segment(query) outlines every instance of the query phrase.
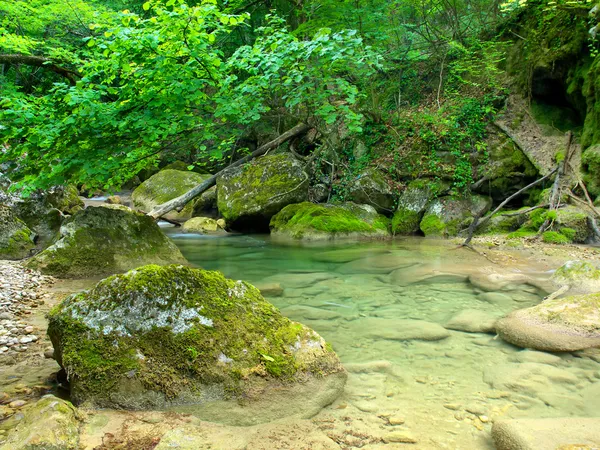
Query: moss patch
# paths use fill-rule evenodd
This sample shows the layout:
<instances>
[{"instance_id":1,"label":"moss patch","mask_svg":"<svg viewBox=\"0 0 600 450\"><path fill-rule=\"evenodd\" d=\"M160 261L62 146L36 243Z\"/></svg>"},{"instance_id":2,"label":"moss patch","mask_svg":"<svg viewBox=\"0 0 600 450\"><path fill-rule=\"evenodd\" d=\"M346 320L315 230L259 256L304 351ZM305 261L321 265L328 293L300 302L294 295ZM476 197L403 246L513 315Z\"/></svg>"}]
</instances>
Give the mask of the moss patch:
<instances>
[{"instance_id":1,"label":"moss patch","mask_svg":"<svg viewBox=\"0 0 600 450\"><path fill-rule=\"evenodd\" d=\"M28 256L30 252L35 246L33 239L34 233L27 227L25 223L15 216L10 208L0 204L0 259L22 259Z\"/></svg>"}]
</instances>

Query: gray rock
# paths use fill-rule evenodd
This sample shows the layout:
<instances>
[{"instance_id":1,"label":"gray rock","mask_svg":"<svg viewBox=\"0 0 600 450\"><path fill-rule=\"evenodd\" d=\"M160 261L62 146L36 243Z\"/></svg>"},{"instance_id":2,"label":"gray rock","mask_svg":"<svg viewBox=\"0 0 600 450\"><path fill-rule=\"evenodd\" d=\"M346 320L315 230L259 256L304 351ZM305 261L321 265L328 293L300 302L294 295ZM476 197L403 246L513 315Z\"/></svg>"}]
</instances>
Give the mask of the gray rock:
<instances>
[{"instance_id":1,"label":"gray rock","mask_svg":"<svg viewBox=\"0 0 600 450\"><path fill-rule=\"evenodd\" d=\"M554 284L558 286L568 285L571 293L591 293L600 291L600 269L590 262L577 260L567 262L554 273L551 279Z\"/></svg>"},{"instance_id":2,"label":"gray rock","mask_svg":"<svg viewBox=\"0 0 600 450\"><path fill-rule=\"evenodd\" d=\"M10 207L0 204L0 259L5 259L14 260L23 259L30 256L30 251L36 247L33 239L35 235L27 226L23 221L18 218Z\"/></svg>"},{"instance_id":3,"label":"gray rock","mask_svg":"<svg viewBox=\"0 0 600 450\"><path fill-rule=\"evenodd\" d=\"M427 236L431 236L446 237L455 236L470 224L475 216L481 216L490 209L492 203L490 198L476 195L461 198L449 197L451 196L437 198L430 203L421 221L420 226L421 231Z\"/></svg>"},{"instance_id":4,"label":"gray rock","mask_svg":"<svg viewBox=\"0 0 600 450\"><path fill-rule=\"evenodd\" d=\"M484 311L471 309L469 310L463 310L451 318L444 326L448 329L467 332L482 333L495 333L495 324L498 317L495 315Z\"/></svg>"},{"instance_id":5,"label":"gray rock","mask_svg":"<svg viewBox=\"0 0 600 450\"><path fill-rule=\"evenodd\" d=\"M446 190L446 186L432 180L415 180L408 185L399 198L398 205L392 221L392 230L393 234L402 235L416 234L419 230L419 225L429 203L432 199Z\"/></svg>"},{"instance_id":6,"label":"gray rock","mask_svg":"<svg viewBox=\"0 0 600 450\"><path fill-rule=\"evenodd\" d=\"M353 180L349 188L349 199L359 204L367 204L373 207L380 213L389 214L393 212L395 200L395 196L381 172L376 168L368 168Z\"/></svg>"}]
</instances>

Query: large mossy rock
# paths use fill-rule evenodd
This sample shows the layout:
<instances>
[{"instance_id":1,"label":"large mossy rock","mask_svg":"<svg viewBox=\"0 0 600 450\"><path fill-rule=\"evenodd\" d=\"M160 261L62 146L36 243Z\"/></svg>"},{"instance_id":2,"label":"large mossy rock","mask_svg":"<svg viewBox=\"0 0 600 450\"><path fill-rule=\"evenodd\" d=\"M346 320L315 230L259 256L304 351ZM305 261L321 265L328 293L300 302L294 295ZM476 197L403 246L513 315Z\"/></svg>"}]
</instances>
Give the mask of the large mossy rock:
<instances>
[{"instance_id":1,"label":"large mossy rock","mask_svg":"<svg viewBox=\"0 0 600 450\"><path fill-rule=\"evenodd\" d=\"M121 272L146 264L162 264L183 263L187 262L174 243L166 237L152 218L121 205L103 205L99 207L90 207L75 214L62 225L57 239L52 245L29 261L28 266L50 275L66 278L75 278L94 277Z\"/></svg>"},{"instance_id":2,"label":"large mossy rock","mask_svg":"<svg viewBox=\"0 0 600 450\"><path fill-rule=\"evenodd\" d=\"M329 204L315 204L308 202L289 205L272 218L270 225L272 235L277 238L305 240L366 239L380 239L389 237L389 221L385 216L381 215L370 205L359 205L349 202L337 205Z\"/></svg>"},{"instance_id":3,"label":"large mossy rock","mask_svg":"<svg viewBox=\"0 0 600 450\"><path fill-rule=\"evenodd\" d=\"M32 405L25 408L22 413L23 417L14 430L10 432L4 444L0 445L0 450L79 450L79 422L75 408L69 403L52 395L46 395Z\"/></svg>"},{"instance_id":4,"label":"large mossy rock","mask_svg":"<svg viewBox=\"0 0 600 450\"><path fill-rule=\"evenodd\" d=\"M574 230L568 233L571 241L578 243L584 243L591 237L592 232L588 225L588 214L580 208L573 206L567 206L556 211L556 219L553 228L562 233L567 234L563 229Z\"/></svg>"},{"instance_id":5,"label":"large mossy rock","mask_svg":"<svg viewBox=\"0 0 600 450\"><path fill-rule=\"evenodd\" d=\"M538 305L530 308L518 310L499 320L496 324L496 330L500 337L513 344L521 347L553 352L574 351L589 348L600 347L600 293L580 295L545 301Z\"/></svg>"},{"instance_id":6,"label":"large mossy rock","mask_svg":"<svg viewBox=\"0 0 600 450\"><path fill-rule=\"evenodd\" d=\"M558 287L565 286L569 286L570 292L585 293L589 293L600 292L600 269L590 262L578 260L567 261L563 266L556 270L551 279Z\"/></svg>"},{"instance_id":7,"label":"large mossy rock","mask_svg":"<svg viewBox=\"0 0 600 450\"><path fill-rule=\"evenodd\" d=\"M395 205L396 196L390 188L388 183L381 172L376 168L371 167L360 174L351 182L348 192L349 199L358 204L367 204L373 206L379 213L386 214L391 214Z\"/></svg>"},{"instance_id":8,"label":"large mossy rock","mask_svg":"<svg viewBox=\"0 0 600 450\"><path fill-rule=\"evenodd\" d=\"M0 259L5 259L16 260L25 258L29 256L31 250L35 248L35 244L33 240L34 234L23 221L17 218L10 207L0 204Z\"/></svg>"},{"instance_id":9,"label":"large mossy rock","mask_svg":"<svg viewBox=\"0 0 600 450\"><path fill-rule=\"evenodd\" d=\"M237 400L274 410L279 414L312 414L335 399L343 391L346 375L337 356L319 335L307 327L289 320L263 298L257 288L245 282L227 279L219 272L205 271L177 265L162 266L150 265L102 280L92 290L72 295L50 312L48 333L54 346L56 359L69 375L72 400L77 404L130 409L152 409L191 404L206 418L233 423L254 421L252 415L239 410L240 417L234 418L238 410L234 401L228 411L225 400Z\"/></svg>"},{"instance_id":10,"label":"large mossy rock","mask_svg":"<svg viewBox=\"0 0 600 450\"><path fill-rule=\"evenodd\" d=\"M169 169L165 169L155 174L145 181L134 190L132 194L132 200L135 207L145 212L149 212L155 207L184 194L210 177L210 175L202 175L194 172ZM173 211L165 215L168 219L179 221L184 221L192 217L196 203L204 200L201 195L200 199L189 202L180 212ZM203 194L207 196L214 195L210 191Z\"/></svg>"},{"instance_id":11,"label":"large mossy rock","mask_svg":"<svg viewBox=\"0 0 600 450\"><path fill-rule=\"evenodd\" d=\"M505 234L513 232L519 229L525 222L526 218L526 214L518 214L518 211L503 211L493 215L487 223L480 227L477 231L478 234L488 234L490 235Z\"/></svg>"},{"instance_id":12,"label":"large mossy rock","mask_svg":"<svg viewBox=\"0 0 600 450\"><path fill-rule=\"evenodd\" d=\"M420 226L421 231L427 236L449 237L457 235L471 223L475 216L481 216L491 208L491 198L477 195L474 195L466 197L453 197L449 196L437 198L430 203L421 221Z\"/></svg>"},{"instance_id":13,"label":"large mossy rock","mask_svg":"<svg viewBox=\"0 0 600 450\"><path fill-rule=\"evenodd\" d=\"M272 217L287 205L306 201L308 197L308 177L304 171L302 164L289 154L279 154L261 157L248 164L230 169L217 179L217 202L219 211L233 230L266 230Z\"/></svg>"},{"instance_id":14,"label":"large mossy rock","mask_svg":"<svg viewBox=\"0 0 600 450\"><path fill-rule=\"evenodd\" d=\"M419 225L429 203L434 198L442 192L445 188L441 184L431 180L415 180L408 185L399 198L397 209L392 219L392 233L400 235L410 235L419 232Z\"/></svg>"}]
</instances>

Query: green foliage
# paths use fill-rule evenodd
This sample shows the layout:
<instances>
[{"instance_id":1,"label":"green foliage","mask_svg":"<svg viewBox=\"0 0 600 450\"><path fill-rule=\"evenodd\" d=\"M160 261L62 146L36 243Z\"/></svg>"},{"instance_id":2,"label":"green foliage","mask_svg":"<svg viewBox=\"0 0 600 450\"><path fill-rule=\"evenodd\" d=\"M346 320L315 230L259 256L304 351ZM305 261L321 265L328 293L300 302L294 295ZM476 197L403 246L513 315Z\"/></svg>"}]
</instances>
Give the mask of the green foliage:
<instances>
[{"instance_id":1,"label":"green foliage","mask_svg":"<svg viewBox=\"0 0 600 450\"><path fill-rule=\"evenodd\" d=\"M566 244L571 242L569 238L566 236L558 232L554 231L547 231L542 234L542 238L543 242L547 243L560 244Z\"/></svg>"}]
</instances>

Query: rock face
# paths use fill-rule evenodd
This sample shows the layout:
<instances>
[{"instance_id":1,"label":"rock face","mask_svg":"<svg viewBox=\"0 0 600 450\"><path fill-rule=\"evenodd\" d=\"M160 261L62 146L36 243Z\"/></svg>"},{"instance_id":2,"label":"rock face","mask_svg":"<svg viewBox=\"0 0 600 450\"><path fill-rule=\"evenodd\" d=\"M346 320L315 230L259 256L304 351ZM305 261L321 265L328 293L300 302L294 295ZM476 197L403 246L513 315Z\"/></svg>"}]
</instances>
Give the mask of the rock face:
<instances>
[{"instance_id":1,"label":"rock face","mask_svg":"<svg viewBox=\"0 0 600 450\"><path fill-rule=\"evenodd\" d=\"M103 205L99 207L90 207L77 213L62 225L57 240L48 248L29 261L29 266L50 275L67 278L81 278L122 272L143 265L152 263L157 264L186 263L186 261L176 246L162 232L152 218L120 205Z\"/></svg>"},{"instance_id":2,"label":"rock face","mask_svg":"<svg viewBox=\"0 0 600 450\"><path fill-rule=\"evenodd\" d=\"M262 157L243 166L236 167L226 172L217 179L217 202L219 211L233 230L266 230L271 218L283 208L290 204L306 201L308 197L308 177L304 171L302 165L291 154L279 154Z\"/></svg>"},{"instance_id":3,"label":"rock face","mask_svg":"<svg viewBox=\"0 0 600 450\"><path fill-rule=\"evenodd\" d=\"M175 265L165 266L150 265L102 280L93 290L73 295L50 312L48 333L55 349L55 358L70 376L71 399L78 404L84 403L104 407L135 409L152 409L184 404L202 405L202 412L216 420L232 423L253 421L252 414L230 402L231 410L223 404L223 400L234 399L276 411L270 418L288 414L310 415L334 400L343 391L346 375L337 356L317 333L282 316L276 308L266 301L255 287L244 282L226 279L222 274Z\"/></svg>"},{"instance_id":4,"label":"rock face","mask_svg":"<svg viewBox=\"0 0 600 450\"><path fill-rule=\"evenodd\" d=\"M379 239L389 237L388 225L389 221L372 207L368 205L359 205L349 202L340 205L324 204L314 204L305 202L303 203L289 205L272 218L270 224L272 235L276 237L306 240L364 239Z\"/></svg>"},{"instance_id":5,"label":"rock face","mask_svg":"<svg viewBox=\"0 0 600 450\"><path fill-rule=\"evenodd\" d=\"M428 204L442 189L440 185L430 180L415 180L408 185L406 189L401 195L398 202L398 206L392 220L392 230L393 234L406 235L414 234L419 231L419 225L424 214Z\"/></svg>"},{"instance_id":6,"label":"rock face","mask_svg":"<svg viewBox=\"0 0 600 450\"><path fill-rule=\"evenodd\" d=\"M591 450L600 446L600 418L576 418L526 419L502 420L495 422L492 428L492 437L497 450L539 450L543 449L572 450Z\"/></svg>"},{"instance_id":7,"label":"rock face","mask_svg":"<svg viewBox=\"0 0 600 450\"><path fill-rule=\"evenodd\" d=\"M560 286L566 285L570 287L570 292L587 293L600 292L600 270L596 266L589 262L585 261L573 260L575 261L568 261L555 272L552 277L552 282Z\"/></svg>"},{"instance_id":8,"label":"rock face","mask_svg":"<svg viewBox=\"0 0 600 450\"><path fill-rule=\"evenodd\" d=\"M367 204L372 206L380 213L389 213L393 212L395 200L395 196L389 186L382 173L377 168L369 168L357 176L349 188L349 195L351 200L358 204Z\"/></svg>"},{"instance_id":9,"label":"rock face","mask_svg":"<svg viewBox=\"0 0 600 450\"><path fill-rule=\"evenodd\" d=\"M152 176L135 189L132 194L132 200L135 207L140 209L145 212L149 212L156 206L180 196L210 177L210 175L202 175L194 172L168 169L159 172ZM172 220L186 220L192 217L196 201L202 201L202 195L199 200L193 201L186 205L181 212L172 211L165 216ZM212 195L207 192L203 195Z\"/></svg>"},{"instance_id":10,"label":"rock face","mask_svg":"<svg viewBox=\"0 0 600 450\"><path fill-rule=\"evenodd\" d=\"M192 233L211 234L224 234L225 230L221 227L219 221L211 218L205 217L195 217L185 222L182 227L183 231Z\"/></svg>"},{"instance_id":11,"label":"rock face","mask_svg":"<svg viewBox=\"0 0 600 450\"><path fill-rule=\"evenodd\" d=\"M587 348L600 347L600 293L594 294L580 295L546 301L534 307L515 311L496 322L496 330L500 337L513 344L521 347L553 352L582 350Z\"/></svg>"},{"instance_id":12,"label":"rock face","mask_svg":"<svg viewBox=\"0 0 600 450\"><path fill-rule=\"evenodd\" d=\"M455 198L450 196L438 198L431 202L426 211L420 224L421 231L427 236L438 236L445 237L456 236L461 230L469 225L475 216L483 214L489 210L491 206L491 199L488 197L475 195L464 198Z\"/></svg>"},{"instance_id":13,"label":"rock face","mask_svg":"<svg viewBox=\"0 0 600 450\"><path fill-rule=\"evenodd\" d=\"M34 233L27 227L25 223L15 216L11 208L0 204L0 259L12 259L10 260L22 259L29 256L30 252L35 246L33 241Z\"/></svg>"},{"instance_id":14,"label":"rock face","mask_svg":"<svg viewBox=\"0 0 600 450\"><path fill-rule=\"evenodd\" d=\"M75 450L79 448L79 423L77 416L76 409L69 403L52 395L48 395L43 397L33 405L23 411L24 416L17 426L15 430L10 433L4 444L0 446L0 450Z\"/></svg>"}]
</instances>

